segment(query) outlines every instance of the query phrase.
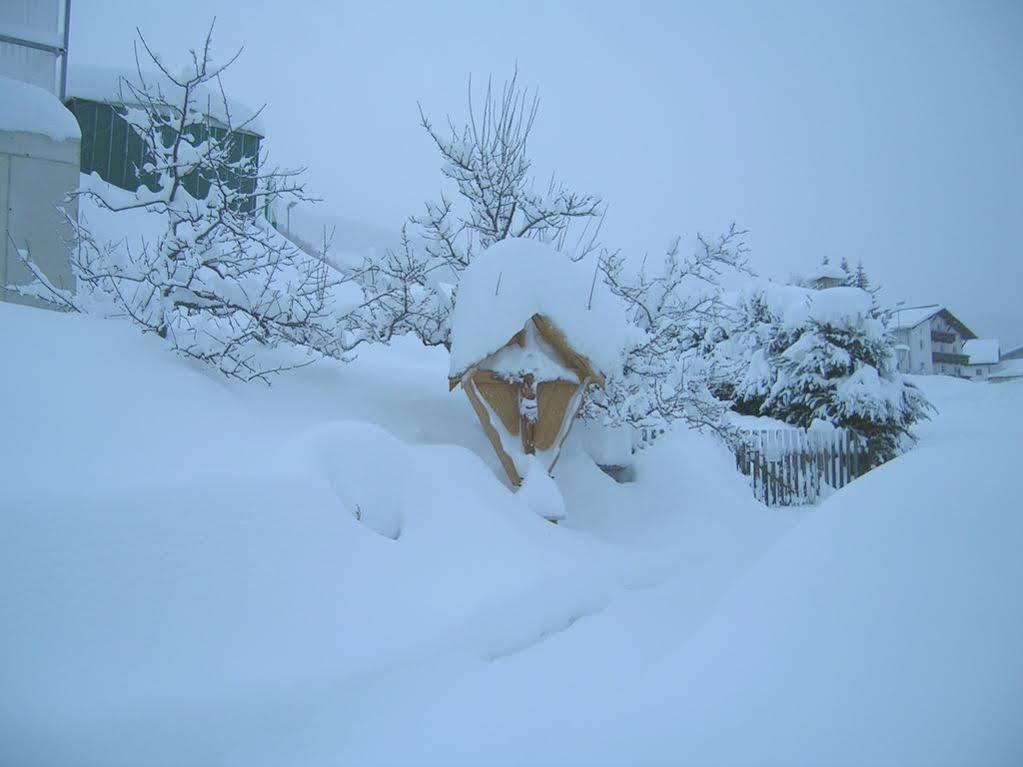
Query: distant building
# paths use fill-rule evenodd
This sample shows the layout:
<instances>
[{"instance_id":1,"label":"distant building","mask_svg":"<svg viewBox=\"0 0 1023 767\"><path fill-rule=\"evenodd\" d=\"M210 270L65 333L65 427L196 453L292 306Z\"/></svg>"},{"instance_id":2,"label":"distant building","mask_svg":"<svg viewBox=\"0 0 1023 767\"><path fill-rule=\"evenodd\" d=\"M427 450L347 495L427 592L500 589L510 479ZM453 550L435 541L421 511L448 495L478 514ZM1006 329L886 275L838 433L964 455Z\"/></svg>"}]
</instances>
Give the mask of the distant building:
<instances>
[{"instance_id":1,"label":"distant building","mask_svg":"<svg viewBox=\"0 0 1023 767\"><path fill-rule=\"evenodd\" d=\"M964 371L965 376L973 380L987 380L997 369L1001 360L1000 355L1000 345L998 339L973 339L965 341L962 352L968 357L968 363Z\"/></svg>"},{"instance_id":2,"label":"distant building","mask_svg":"<svg viewBox=\"0 0 1023 767\"><path fill-rule=\"evenodd\" d=\"M899 308L893 313L893 323L889 329L894 336L899 372L925 375L938 374L966 377L971 360L963 350L964 343L977 337L968 327L943 306L935 304L926 306Z\"/></svg>"},{"instance_id":3,"label":"distant building","mask_svg":"<svg viewBox=\"0 0 1023 767\"><path fill-rule=\"evenodd\" d=\"M1023 345L1020 345L1004 353L1001 358L1003 361L1012 360L1023 360Z\"/></svg>"},{"instance_id":4,"label":"distant building","mask_svg":"<svg viewBox=\"0 0 1023 767\"><path fill-rule=\"evenodd\" d=\"M846 285L849 279L849 274L839 266L828 264L821 264L804 278L804 284L808 287L818 290L842 286Z\"/></svg>"},{"instance_id":5,"label":"distant building","mask_svg":"<svg viewBox=\"0 0 1023 767\"><path fill-rule=\"evenodd\" d=\"M988 376L988 380L992 383L1003 383L1009 381L1014 381L1023 380L1023 358L1018 358L1007 359L1003 358L1000 362Z\"/></svg>"}]
</instances>

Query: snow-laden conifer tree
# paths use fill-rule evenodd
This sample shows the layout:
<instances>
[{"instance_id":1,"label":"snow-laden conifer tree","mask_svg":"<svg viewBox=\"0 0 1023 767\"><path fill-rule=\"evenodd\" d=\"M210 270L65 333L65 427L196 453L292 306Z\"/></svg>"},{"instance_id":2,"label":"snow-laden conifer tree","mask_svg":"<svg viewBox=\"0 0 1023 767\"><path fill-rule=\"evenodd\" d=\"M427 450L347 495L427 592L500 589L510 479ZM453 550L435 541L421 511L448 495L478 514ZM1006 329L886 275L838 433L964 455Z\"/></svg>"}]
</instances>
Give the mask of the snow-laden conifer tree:
<instances>
[{"instance_id":1,"label":"snow-laden conifer tree","mask_svg":"<svg viewBox=\"0 0 1023 767\"><path fill-rule=\"evenodd\" d=\"M858 288L841 287L818 291L767 283L749 291L741 303L743 318L729 337L714 349L722 371L729 373L713 387L716 394L731 401L733 409L746 414L767 416L804 428L819 420L851 431L865 438L874 460L879 463L893 458L912 437L911 425L926 418L932 408L918 388L898 374L891 342L885 332L882 316L870 294Z\"/></svg>"}]
</instances>

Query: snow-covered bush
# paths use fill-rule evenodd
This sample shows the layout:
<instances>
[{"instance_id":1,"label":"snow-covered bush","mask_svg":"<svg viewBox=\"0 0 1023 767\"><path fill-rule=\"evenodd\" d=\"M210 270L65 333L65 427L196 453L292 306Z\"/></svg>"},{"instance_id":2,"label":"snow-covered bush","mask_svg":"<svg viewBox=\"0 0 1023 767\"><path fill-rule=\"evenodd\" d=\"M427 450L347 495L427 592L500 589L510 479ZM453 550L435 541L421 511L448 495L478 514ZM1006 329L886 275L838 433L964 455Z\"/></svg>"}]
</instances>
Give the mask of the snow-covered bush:
<instances>
[{"instance_id":1,"label":"snow-covered bush","mask_svg":"<svg viewBox=\"0 0 1023 767\"><path fill-rule=\"evenodd\" d=\"M875 462L885 462L899 453L904 439L912 439L911 425L927 417L931 407L920 390L898 373L891 341L886 334L881 314L869 293L857 287L841 287L819 290L762 282L744 290L739 300L740 322L712 351L718 377L711 385L716 395L741 413L771 417L804 428L819 420L864 436Z\"/></svg>"},{"instance_id":2,"label":"snow-covered bush","mask_svg":"<svg viewBox=\"0 0 1023 767\"><path fill-rule=\"evenodd\" d=\"M572 192L552 177L546 187L537 189L530 174L532 164L527 145L539 107L538 96L519 86L516 72L497 94L489 81L480 107L474 104L471 79L469 83L468 119L459 127L449 121L449 132L438 131L420 107L421 123L442 157L442 173L454 194L443 192L439 200L426 202L424 213L412 217L403 234L401 251L365 268L364 288L372 295L383 293L389 297L375 306L375 321L390 331L416 333L425 344L450 346L449 319L460 275L476 255L494 243L509 238L531 238L548 243L578 259L599 250L598 237L604 206L600 197ZM570 228L580 219L584 225L579 235L569 239Z\"/></svg>"},{"instance_id":3,"label":"snow-covered bush","mask_svg":"<svg viewBox=\"0 0 1023 767\"><path fill-rule=\"evenodd\" d=\"M144 184L131 194L92 179L78 193L83 214L76 225L78 241L73 260L79 289L76 297L51 295L74 308L124 314L141 327L165 339L178 353L212 364L227 375L250 381L309 360L267 353L282 343L336 358L377 335L370 318L355 310L365 303L352 274L343 275L297 249L256 212L268 192L280 199L304 197L298 172L259 168L257 162L235 150L236 132L247 124L234 125L220 77L237 56L218 66L211 59L212 27L199 51L191 51L191 62L178 74L172 73L139 35L141 45L158 74L122 80L125 119L143 143L143 161L137 171ZM141 212L160 218L159 234L137 243L123 237L108 242L90 232L89 214ZM220 93L223 106L215 111L223 118L215 123L200 94ZM209 189L201 200L188 191L189 186Z\"/></svg>"},{"instance_id":4,"label":"snow-covered bush","mask_svg":"<svg viewBox=\"0 0 1023 767\"><path fill-rule=\"evenodd\" d=\"M622 373L609 378L604 396L594 398L585 411L588 418L613 426L624 425L660 431L679 419L696 428L708 428L730 437L728 425L723 416L727 406L714 397L708 382L716 380L718 360L707 353L732 324L733 309L724 301L723 278L747 274L747 250L743 231L732 224L728 232L713 240L698 237L698 248L691 254L683 254L680 238L676 238L657 269L648 268L645 261L635 270L620 254L605 254L600 264L604 282L625 305L633 327Z\"/></svg>"}]
</instances>

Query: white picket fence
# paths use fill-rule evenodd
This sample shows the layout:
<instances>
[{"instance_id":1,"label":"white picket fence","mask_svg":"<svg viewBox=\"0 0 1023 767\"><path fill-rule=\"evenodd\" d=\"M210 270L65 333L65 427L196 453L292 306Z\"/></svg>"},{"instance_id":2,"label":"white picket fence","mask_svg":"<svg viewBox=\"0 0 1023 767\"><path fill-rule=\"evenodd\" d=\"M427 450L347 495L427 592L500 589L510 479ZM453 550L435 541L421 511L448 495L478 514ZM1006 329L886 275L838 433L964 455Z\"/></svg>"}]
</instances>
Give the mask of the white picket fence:
<instances>
[{"instance_id":1,"label":"white picket fence","mask_svg":"<svg viewBox=\"0 0 1023 767\"><path fill-rule=\"evenodd\" d=\"M865 441L844 430L828 431L805 431L796 428L745 432L745 438L736 449L736 464L739 471L750 478L754 496L768 506L790 506L816 503L832 489L839 489L868 471L873 464Z\"/></svg>"}]
</instances>

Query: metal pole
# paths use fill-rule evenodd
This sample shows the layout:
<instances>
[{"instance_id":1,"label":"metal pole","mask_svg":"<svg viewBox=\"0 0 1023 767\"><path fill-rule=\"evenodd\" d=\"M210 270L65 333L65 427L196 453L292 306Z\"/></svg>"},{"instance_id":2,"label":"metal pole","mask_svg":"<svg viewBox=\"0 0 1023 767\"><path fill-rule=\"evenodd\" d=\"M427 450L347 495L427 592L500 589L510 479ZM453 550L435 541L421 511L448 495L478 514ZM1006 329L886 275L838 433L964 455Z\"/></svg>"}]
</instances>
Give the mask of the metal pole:
<instances>
[{"instance_id":1,"label":"metal pole","mask_svg":"<svg viewBox=\"0 0 1023 767\"><path fill-rule=\"evenodd\" d=\"M68 62L68 58L70 31L71 0L65 0L63 31L63 45L60 88L60 99L63 104L66 100L67 96Z\"/></svg>"}]
</instances>

